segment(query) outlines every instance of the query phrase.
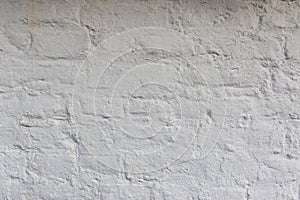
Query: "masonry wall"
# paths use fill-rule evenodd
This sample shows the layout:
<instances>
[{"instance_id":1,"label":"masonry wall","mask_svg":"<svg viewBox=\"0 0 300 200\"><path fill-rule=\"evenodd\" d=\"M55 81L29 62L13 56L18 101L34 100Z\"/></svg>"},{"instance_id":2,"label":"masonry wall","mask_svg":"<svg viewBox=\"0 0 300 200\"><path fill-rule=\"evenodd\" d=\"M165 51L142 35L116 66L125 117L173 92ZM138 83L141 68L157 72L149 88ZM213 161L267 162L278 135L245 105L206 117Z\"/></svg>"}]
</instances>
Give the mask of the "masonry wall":
<instances>
[{"instance_id":1,"label":"masonry wall","mask_svg":"<svg viewBox=\"0 0 300 200\"><path fill-rule=\"evenodd\" d=\"M224 1L186 0L131 0L125 1L109 0L57 0L53 1L39 0L1 0L0 8L0 198L16 200L59 199L143 199L264 200L300 200L300 7L300 2L296 0L228 0Z\"/></svg>"}]
</instances>

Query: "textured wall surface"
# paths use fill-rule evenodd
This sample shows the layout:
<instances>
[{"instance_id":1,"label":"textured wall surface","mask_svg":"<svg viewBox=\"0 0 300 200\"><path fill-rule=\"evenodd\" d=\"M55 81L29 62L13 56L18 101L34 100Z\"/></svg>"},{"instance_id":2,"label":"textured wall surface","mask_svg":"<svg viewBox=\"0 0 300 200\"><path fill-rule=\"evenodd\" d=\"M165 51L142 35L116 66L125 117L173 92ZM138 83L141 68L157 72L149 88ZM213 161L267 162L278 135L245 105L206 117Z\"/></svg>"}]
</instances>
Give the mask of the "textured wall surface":
<instances>
[{"instance_id":1,"label":"textured wall surface","mask_svg":"<svg viewBox=\"0 0 300 200\"><path fill-rule=\"evenodd\" d=\"M253 200L300 200L300 0L131 0L81 0L0 0L0 199L16 200L61 199L75 200L90 199L116 200L121 199L144 199Z\"/></svg>"}]
</instances>

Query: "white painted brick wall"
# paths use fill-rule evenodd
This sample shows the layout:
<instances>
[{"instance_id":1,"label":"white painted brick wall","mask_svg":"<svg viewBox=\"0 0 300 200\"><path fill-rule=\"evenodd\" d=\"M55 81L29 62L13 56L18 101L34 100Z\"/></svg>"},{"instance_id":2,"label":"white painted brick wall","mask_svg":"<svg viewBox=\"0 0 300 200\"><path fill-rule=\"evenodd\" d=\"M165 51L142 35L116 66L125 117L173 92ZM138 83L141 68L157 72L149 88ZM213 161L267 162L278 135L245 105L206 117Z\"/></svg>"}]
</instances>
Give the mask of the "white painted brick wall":
<instances>
[{"instance_id":1,"label":"white painted brick wall","mask_svg":"<svg viewBox=\"0 0 300 200\"><path fill-rule=\"evenodd\" d=\"M90 199L112 200L121 199L145 199L258 200L300 200L300 0L228 0L224 1L184 0L125 0L53 0L1 0L0 5L0 195L0 199L14 200L63 199L73 200Z\"/></svg>"}]
</instances>

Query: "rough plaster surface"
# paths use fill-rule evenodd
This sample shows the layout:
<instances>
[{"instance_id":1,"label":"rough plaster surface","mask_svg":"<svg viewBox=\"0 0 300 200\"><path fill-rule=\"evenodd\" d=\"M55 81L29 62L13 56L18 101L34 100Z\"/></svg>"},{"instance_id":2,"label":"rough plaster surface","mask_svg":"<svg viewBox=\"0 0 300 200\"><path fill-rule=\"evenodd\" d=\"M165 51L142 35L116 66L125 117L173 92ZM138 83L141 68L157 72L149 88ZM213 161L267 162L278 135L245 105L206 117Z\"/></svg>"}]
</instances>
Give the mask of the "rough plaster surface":
<instances>
[{"instance_id":1,"label":"rough plaster surface","mask_svg":"<svg viewBox=\"0 0 300 200\"><path fill-rule=\"evenodd\" d=\"M143 199L254 200L300 200L300 2L295 0L240 1L236 0L216 1L192 0L172 1L165 0L91 1L1 0L0 8L0 199L25 200L52 199L109 199Z\"/></svg>"}]
</instances>

